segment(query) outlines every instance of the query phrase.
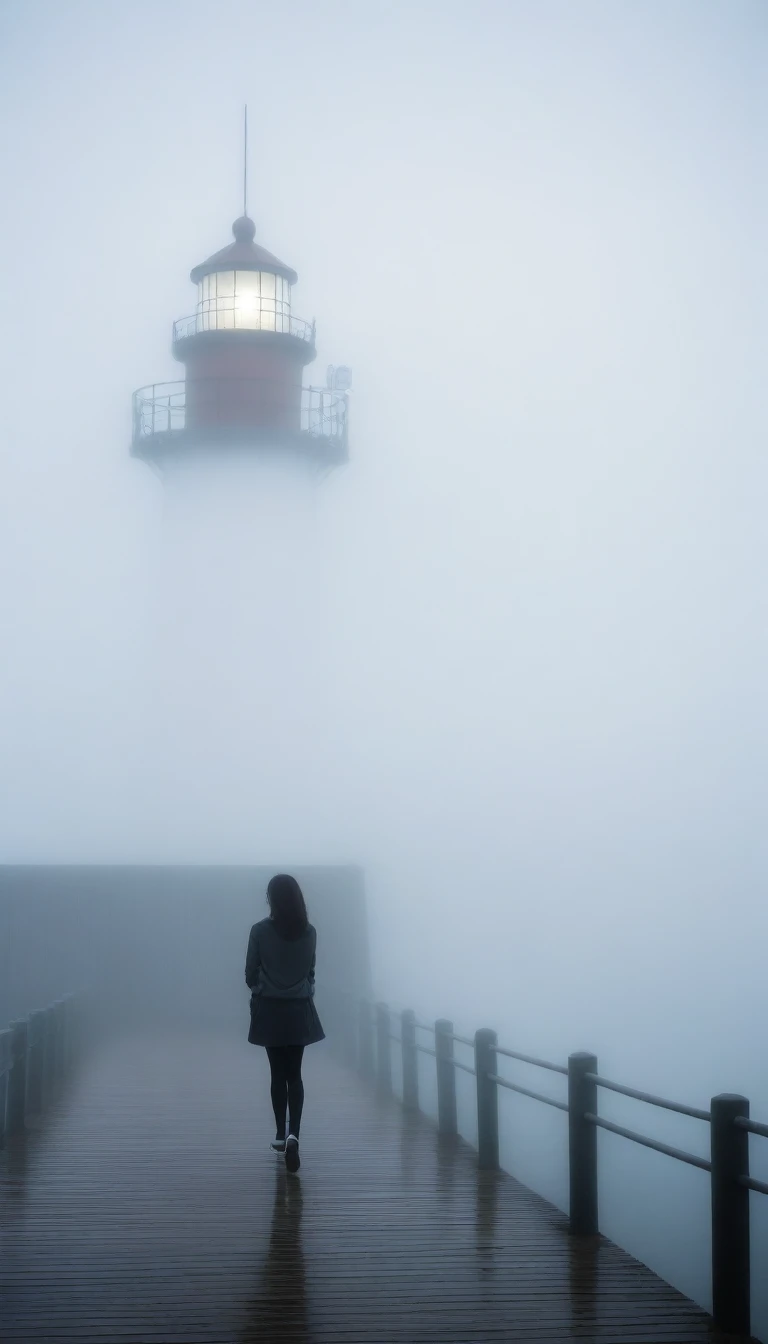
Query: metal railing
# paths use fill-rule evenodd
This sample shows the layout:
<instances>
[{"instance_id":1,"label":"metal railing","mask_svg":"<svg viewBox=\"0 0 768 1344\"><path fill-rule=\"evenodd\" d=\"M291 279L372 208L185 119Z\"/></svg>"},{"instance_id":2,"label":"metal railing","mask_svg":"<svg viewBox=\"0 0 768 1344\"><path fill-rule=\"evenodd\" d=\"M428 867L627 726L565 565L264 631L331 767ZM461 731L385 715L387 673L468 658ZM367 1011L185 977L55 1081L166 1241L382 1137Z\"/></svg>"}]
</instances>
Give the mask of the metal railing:
<instances>
[{"instance_id":1,"label":"metal railing","mask_svg":"<svg viewBox=\"0 0 768 1344\"><path fill-rule=\"evenodd\" d=\"M83 1045L83 996L67 995L47 1007L10 1023L8 1027L0 1031L0 1148L4 1148L7 1137L23 1131L32 1116L40 1116L46 1111L74 1070Z\"/></svg>"},{"instance_id":2,"label":"metal railing","mask_svg":"<svg viewBox=\"0 0 768 1344\"><path fill-rule=\"evenodd\" d=\"M220 300L212 301L213 306L176 320L173 325L173 344L201 334L212 332L230 332L234 331L257 332L291 336L314 347L316 339L316 323L292 316L285 306L278 301L265 299L250 304L235 299L225 303Z\"/></svg>"},{"instance_id":3,"label":"metal railing","mask_svg":"<svg viewBox=\"0 0 768 1344\"><path fill-rule=\"evenodd\" d=\"M724 1093L713 1097L707 1111L621 1084L600 1076L596 1055L574 1051L565 1065L499 1046L495 1030L480 1028L472 1038L455 1033L451 1022L442 1018L431 1025L417 1020L411 1009L399 1010L400 1033L391 1032L392 1012L387 1005L340 994L336 1019L346 1061L375 1083L381 1096L393 1096L391 1046L393 1040L401 1047L403 1107L419 1110L418 1053L426 1054L436 1060L438 1128L441 1135L457 1136L456 1070L475 1076L479 1167L499 1170L499 1088L507 1089L568 1114L569 1194L569 1227L574 1236L599 1236L597 1132L598 1128L710 1173L712 1213L711 1275L714 1322L726 1332L750 1335L750 1191L768 1195L768 1184L749 1175L749 1134L768 1139L768 1125L750 1119L748 1098ZM710 1159L686 1152L601 1117L598 1112L599 1088L711 1125ZM567 1100L532 1090L497 1073L499 1056L567 1077ZM456 1044L474 1050L472 1065L455 1057ZM434 1049L417 1041L416 1031L427 1031L434 1035Z\"/></svg>"},{"instance_id":4,"label":"metal railing","mask_svg":"<svg viewBox=\"0 0 768 1344\"><path fill-rule=\"evenodd\" d=\"M348 425L348 394L325 388L304 387L286 391L277 388L271 379L205 378L150 385L134 392L132 411L134 445L149 439L192 431L200 435L259 432L294 433L325 441L333 440L342 448L346 445Z\"/></svg>"}]
</instances>

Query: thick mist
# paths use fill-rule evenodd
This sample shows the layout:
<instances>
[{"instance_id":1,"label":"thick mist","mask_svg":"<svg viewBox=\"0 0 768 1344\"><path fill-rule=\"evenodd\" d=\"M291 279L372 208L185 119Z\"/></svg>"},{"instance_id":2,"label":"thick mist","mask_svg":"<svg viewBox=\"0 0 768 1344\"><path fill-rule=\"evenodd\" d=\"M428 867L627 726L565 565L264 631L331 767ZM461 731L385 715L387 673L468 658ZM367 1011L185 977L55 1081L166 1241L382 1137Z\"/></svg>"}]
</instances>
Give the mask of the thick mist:
<instances>
[{"instance_id":1,"label":"thick mist","mask_svg":"<svg viewBox=\"0 0 768 1344\"><path fill-rule=\"evenodd\" d=\"M256 853L293 865L326 855L329 839L325 822L329 713L326 600L327 580L316 520L321 486L310 462L277 452L203 449L167 466L163 476L163 517L160 529L151 639L151 701L144 724L145 799L155 820L156 856L166 861L251 861Z\"/></svg>"},{"instance_id":2,"label":"thick mist","mask_svg":"<svg viewBox=\"0 0 768 1344\"><path fill-rule=\"evenodd\" d=\"M365 867L376 996L467 1029L490 1024L505 1044L562 1060L571 1049L594 1049L607 1076L702 1106L715 1091L746 1092L759 1119L768 1119L764 1071L766 822L765 452L766 9L750 0L633 4L621 0L381 6L136 3L129 7L31 2L0 13L4 265L2 565L2 856L4 862L355 862ZM280 481L210 482L171 490L129 455L131 391L179 375L170 353L170 322L195 306L188 269L225 242L240 205L242 102L251 116L250 210L261 242L299 271L294 311L318 322L319 356L306 381L322 384L328 362L353 366L349 464L307 494ZM708 1210L705 1178L601 1134L605 1230L692 1295L707 1301ZM504 1164L559 1203L565 1201L565 1136L559 1116L504 1098ZM621 1107L622 1122L685 1147L704 1140L669 1120ZM281 657L313 622L301 684L281 678ZM278 638L244 612L288 592ZM264 566L289 536L295 571L264 584ZM766 1210L755 1196L755 1254L766 1255ZM768 1336L768 1300L756 1303L755 1329ZM249 668L271 714L255 714ZM754 1142L754 1173L766 1179L768 1159Z\"/></svg>"}]
</instances>

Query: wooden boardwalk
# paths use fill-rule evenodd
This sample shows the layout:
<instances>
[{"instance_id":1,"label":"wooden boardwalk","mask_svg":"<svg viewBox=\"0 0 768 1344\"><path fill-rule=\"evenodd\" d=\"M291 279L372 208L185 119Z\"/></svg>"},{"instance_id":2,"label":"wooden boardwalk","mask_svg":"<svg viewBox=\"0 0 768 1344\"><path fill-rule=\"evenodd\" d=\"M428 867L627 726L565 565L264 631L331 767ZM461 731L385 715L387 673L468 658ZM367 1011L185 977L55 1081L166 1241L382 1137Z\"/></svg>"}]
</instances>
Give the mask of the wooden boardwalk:
<instances>
[{"instance_id":1,"label":"wooden boardwalk","mask_svg":"<svg viewBox=\"0 0 768 1344\"><path fill-rule=\"evenodd\" d=\"M570 1239L562 1216L507 1176L477 1172L471 1151L459 1141L440 1142L427 1120L405 1115L396 1102L380 1104L357 1077L332 1062L325 1045L308 1052L302 1172L292 1177L268 1148L272 1127L264 1053L225 1037L127 1040L92 1058L42 1130L11 1141L0 1157L0 1338L4 1344L268 1344L286 1341L389 1344L400 1341L478 1344L482 1341L599 1341L603 1344L726 1340L706 1315L611 1243Z\"/></svg>"}]
</instances>

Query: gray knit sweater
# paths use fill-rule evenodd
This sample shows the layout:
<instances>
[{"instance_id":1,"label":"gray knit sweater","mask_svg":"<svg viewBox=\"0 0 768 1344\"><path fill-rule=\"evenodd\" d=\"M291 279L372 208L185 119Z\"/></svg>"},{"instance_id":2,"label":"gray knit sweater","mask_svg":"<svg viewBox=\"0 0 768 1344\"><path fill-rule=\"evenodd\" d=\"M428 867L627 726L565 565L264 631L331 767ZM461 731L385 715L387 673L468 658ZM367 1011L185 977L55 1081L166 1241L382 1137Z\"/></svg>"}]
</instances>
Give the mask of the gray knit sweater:
<instances>
[{"instance_id":1,"label":"gray knit sweater","mask_svg":"<svg viewBox=\"0 0 768 1344\"><path fill-rule=\"evenodd\" d=\"M310 924L298 938L291 940L282 937L277 931L271 918L268 917L253 925L250 932L245 969L246 982L252 993L268 998L294 999L311 998L314 994L316 947L316 929Z\"/></svg>"}]
</instances>

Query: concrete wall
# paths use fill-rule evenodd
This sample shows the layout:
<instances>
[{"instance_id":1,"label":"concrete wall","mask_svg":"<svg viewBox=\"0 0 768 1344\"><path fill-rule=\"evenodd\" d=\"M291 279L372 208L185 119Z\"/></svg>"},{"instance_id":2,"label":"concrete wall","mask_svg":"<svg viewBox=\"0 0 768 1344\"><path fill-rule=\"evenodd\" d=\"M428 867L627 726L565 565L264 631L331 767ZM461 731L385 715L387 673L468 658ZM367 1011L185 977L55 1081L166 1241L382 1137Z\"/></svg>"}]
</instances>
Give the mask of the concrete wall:
<instances>
[{"instance_id":1,"label":"concrete wall","mask_svg":"<svg viewBox=\"0 0 768 1344\"><path fill-rule=\"evenodd\" d=\"M240 1024L245 1030L248 1000L244 977L246 945L251 924L266 914L266 884L275 869L258 867L0 866L0 1025L81 986L100 991L110 1017L125 1024L157 1022L195 1026ZM304 890L311 919L318 929L317 995L321 1009L324 987L369 992L369 953L363 872L357 867L292 868Z\"/></svg>"}]
</instances>

